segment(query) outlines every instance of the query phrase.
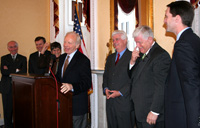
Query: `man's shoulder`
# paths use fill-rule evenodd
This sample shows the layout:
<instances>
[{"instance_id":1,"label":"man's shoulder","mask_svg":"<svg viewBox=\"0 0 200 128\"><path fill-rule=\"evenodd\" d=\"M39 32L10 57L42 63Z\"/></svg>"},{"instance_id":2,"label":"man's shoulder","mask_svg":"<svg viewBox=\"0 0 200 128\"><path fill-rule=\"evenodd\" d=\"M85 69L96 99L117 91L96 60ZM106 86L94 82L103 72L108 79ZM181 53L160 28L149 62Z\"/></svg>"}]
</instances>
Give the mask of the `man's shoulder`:
<instances>
[{"instance_id":1,"label":"man's shoulder","mask_svg":"<svg viewBox=\"0 0 200 128\"><path fill-rule=\"evenodd\" d=\"M16 55L20 57L20 58L27 59L27 57L23 55L19 54Z\"/></svg>"},{"instance_id":2,"label":"man's shoulder","mask_svg":"<svg viewBox=\"0 0 200 128\"><path fill-rule=\"evenodd\" d=\"M76 57L81 60L89 60L89 58L84 54L78 51L77 51L74 56L75 57Z\"/></svg>"},{"instance_id":3,"label":"man's shoulder","mask_svg":"<svg viewBox=\"0 0 200 128\"><path fill-rule=\"evenodd\" d=\"M32 56L36 56L38 52L38 51L32 53L31 52L30 57Z\"/></svg>"},{"instance_id":4,"label":"man's shoulder","mask_svg":"<svg viewBox=\"0 0 200 128\"><path fill-rule=\"evenodd\" d=\"M45 53L46 55L50 55L52 53L50 51L46 50Z\"/></svg>"},{"instance_id":5,"label":"man's shoulder","mask_svg":"<svg viewBox=\"0 0 200 128\"><path fill-rule=\"evenodd\" d=\"M9 56L11 55L9 54L5 54L7 55L4 55L0 58L3 59L4 59L8 57Z\"/></svg>"}]
</instances>

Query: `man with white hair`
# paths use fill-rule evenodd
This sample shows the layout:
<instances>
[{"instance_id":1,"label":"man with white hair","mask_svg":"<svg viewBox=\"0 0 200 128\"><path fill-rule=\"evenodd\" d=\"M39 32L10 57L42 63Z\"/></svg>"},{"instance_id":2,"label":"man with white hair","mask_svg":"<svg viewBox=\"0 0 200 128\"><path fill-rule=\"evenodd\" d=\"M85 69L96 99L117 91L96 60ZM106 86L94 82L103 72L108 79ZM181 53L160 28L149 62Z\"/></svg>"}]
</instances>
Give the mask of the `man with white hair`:
<instances>
[{"instance_id":1,"label":"man with white hair","mask_svg":"<svg viewBox=\"0 0 200 128\"><path fill-rule=\"evenodd\" d=\"M88 90L91 86L91 72L90 61L85 55L81 53L78 49L81 43L81 40L79 35L74 32L68 32L65 37L63 47L64 45L64 51L65 53L60 56L59 61L57 75L56 73L57 78L62 84L60 91L65 94L72 90L73 94L72 103L73 125L73 128L86 128L87 126L87 122L88 102L88 97L87 92Z\"/></svg>"},{"instance_id":2,"label":"man with white hair","mask_svg":"<svg viewBox=\"0 0 200 128\"><path fill-rule=\"evenodd\" d=\"M113 47L115 48L116 52L108 56L105 67L105 71L103 77L103 87L104 93L106 96L106 108L107 120L108 128L132 128L134 125L134 119L133 104L130 100L130 87L131 87L130 83L130 79L128 74L128 70L127 66L129 65L129 61L131 57L131 53L132 52L127 49L127 36L125 32L120 30L116 30L112 33Z\"/></svg>"},{"instance_id":3,"label":"man with white hair","mask_svg":"<svg viewBox=\"0 0 200 128\"><path fill-rule=\"evenodd\" d=\"M133 37L136 43L136 46L133 52L132 51L132 56L130 60L131 76L131 83L132 87L131 92L131 98L134 103L135 114L136 116L136 121L138 128L164 128L164 93L165 83L167 76L169 68L170 62L170 58L169 54L154 41L154 36L152 31L150 27L146 26L141 26L137 28L136 28L133 33Z\"/></svg>"}]
</instances>

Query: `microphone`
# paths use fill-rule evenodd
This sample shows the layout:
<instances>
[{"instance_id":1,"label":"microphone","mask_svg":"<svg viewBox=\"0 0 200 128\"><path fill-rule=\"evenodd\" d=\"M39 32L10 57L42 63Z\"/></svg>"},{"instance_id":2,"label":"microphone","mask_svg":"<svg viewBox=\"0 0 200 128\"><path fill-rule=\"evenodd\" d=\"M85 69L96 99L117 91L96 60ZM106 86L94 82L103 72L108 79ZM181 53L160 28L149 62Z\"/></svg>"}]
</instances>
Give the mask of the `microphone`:
<instances>
[{"instance_id":1,"label":"microphone","mask_svg":"<svg viewBox=\"0 0 200 128\"><path fill-rule=\"evenodd\" d=\"M53 63L56 59L56 56L52 54L51 57L49 65L50 69L52 67Z\"/></svg>"},{"instance_id":2,"label":"microphone","mask_svg":"<svg viewBox=\"0 0 200 128\"><path fill-rule=\"evenodd\" d=\"M56 56L52 54L50 57L50 60L48 73L45 73L45 76L49 76L50 74L50 70L52 66L54 61L56 60Z\"/></svg>"}]
</instances>

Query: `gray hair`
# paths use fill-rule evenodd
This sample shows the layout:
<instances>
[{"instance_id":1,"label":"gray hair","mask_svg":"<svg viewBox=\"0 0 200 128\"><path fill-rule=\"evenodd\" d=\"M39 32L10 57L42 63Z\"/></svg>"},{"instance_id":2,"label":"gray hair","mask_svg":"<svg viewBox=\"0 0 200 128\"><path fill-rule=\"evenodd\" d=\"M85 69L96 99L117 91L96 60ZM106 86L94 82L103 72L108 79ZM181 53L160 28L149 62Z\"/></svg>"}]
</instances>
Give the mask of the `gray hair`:
<instances>
[{"instance_id":1,"label":"gray hair","mask_svg":"<svg viewBox=\"0 0 200 128\"><path fill-rule=\"evenodd\" d=\"M66 33L65 37L69 35L75 35L76 37L76 44L82 45L81 44L81 39L79 35L80 34L78 34L75 32L70 32Z\"/></svg>"},{"instance_id":2,"label":"gray hair","mask_svg":"<svg viewBox=\"0 0 200 128\"><path fill-rule=\"evenodd\" d=\"M16 41L12 40L8 42L7 45L7 47L9 47L8 44L11 42L15 42L15 46L18 47L18 43Z\"/></svg>"},{"instance_id":3,"label":"gray hair","mask_svg":"<svg viewBox=\"0 0 200 128\"><path fill-rule=\"evenodd\" d=\"M122 30L116 30L112 33L112 37L117 34L121 34L121 39L123 40L128 39L127 34Z\"/></svg>"},{"instance_id":4,"label":"gray hair","mask_svg":"<svg viewBox=\"0 0 200 128\"><path fill-rule=\"evenodd\" d=\"M133 37L134 38L140 35L141 33L143 38L144 39L146 40L150 37L154 38L154 35L152 29L148 26L143 25L138 27L134 30L134 31L132 35Z\"/></svg>"}]
</instances>

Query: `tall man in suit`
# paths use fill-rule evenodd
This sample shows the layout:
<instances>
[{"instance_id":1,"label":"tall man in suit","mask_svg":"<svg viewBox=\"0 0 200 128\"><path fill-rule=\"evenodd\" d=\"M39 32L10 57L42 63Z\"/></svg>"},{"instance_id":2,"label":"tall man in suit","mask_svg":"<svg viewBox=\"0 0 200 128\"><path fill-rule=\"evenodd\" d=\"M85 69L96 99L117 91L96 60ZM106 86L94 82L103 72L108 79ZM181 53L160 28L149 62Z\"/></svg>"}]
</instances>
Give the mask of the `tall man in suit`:
<instances>
[{"instance_id":1,"label":"tall man in suit","mask_svg":"<svg viewBox=\"0 0 200 128\"><path fill-rule=\"evenodd\" d=\"M166 128L200 128L200 39L197 35L193 33L191 27L194 15L194 11L192 5L185 1L177 1L171 3L167 5L167 9L166 9L164 22L166 26L167 31L174 33L177 37L176 42L174 46L174 49L171 66L168 78L167 83L165 94L165 118L166 122L165 124Z\"/></svg>"},{"instance_id":2,"label":"tall man in suit","mask_svg":"<svg viewBox=\"0 0 200 128\"><path fill-rule=\"evenodd\" d=\"M12 128L12 109L13 111L12 104L12 87L11 78L10 74L15 73L27 73L27 61L26 57L22 56L23 55L18 54L18 43L15 41L11 41L7 43L8 52L9 50L10 54L5 55L1 57L1 70L2 76L1 80L2 92L3 108L4 116L4 122L5 128Z\"/></svg>"},{"instance_id":3,"label":"tall man in suit","mask_svg":"<svg viewBox=\"0 0 200 128\"><path fill-rule=\"evenodd\" d=\"M133 37L136 43L136 47L134 49L130 62L132 87L131 92L131 98L134 103L134 104L136 119L137 124L138 128L164 128L164 93L165 83L167 76L169 68L170 62L170 58L169 54L154 41L154 36L152 31L150 27L146 26L141 26L137 28L136 28L133 33Z\"/></svg>"},{"instance_id":4,"label":"tall man in suit","mask_svg":"<svg viewBox=\"0 0 200 128\"><path fill-rule=\"evenodd\" d=\"M108 56L105 67L105 71L103 77L103 87L104 93L106 96L106 108L107 120L108 128L132 128L134 125L134 118L132 122L131 114L133 114L133 104L130 99L130 87L131 87L130 83L130 79L128 75L128 72L127 67L129 63L131 57L131 53L132 52L127 49L127 36L125 32L120 30L116 30L112 33L113 47L115 48L116 52Z\"/></svg>"},{"instance_id":5,"label":"tall man in suit","mask_svg":"<svg viewBox=\"0 0 200 128\"><path fill-rule=\"evenodd\" d=\"M72 106L73 114L73 128L86 128L87 124L88 101L87 89L88 90L91 86L91 75L90 60L83 54L78 51L79 45L80 47L81 41L80 36L74 32L68 32L65 37L63 47L64 45L64 51L65 53L60 56L58 70L56 76L58 80L62 83L61 90L61 92L65 94L69 91L73 92Z\"/></svg>"},{"instance_id":6,"label":"tall man in suit","mask_svg":"<svg viewBox=\"0 0 200 128\"><path fill-rule=\"evenodd\" d=\"M48 67L40 68L39 63L39 58L42 50L46 42L45 38L40 36L39 36L35 38L35 43L37 51L31 54L29 58L29 73L32 74L37 74L42 75L47 72L48 72ZM47 50L44 52L44 56L50 56L51 54L51 52Z\"/></svg>"}]
</instances>

